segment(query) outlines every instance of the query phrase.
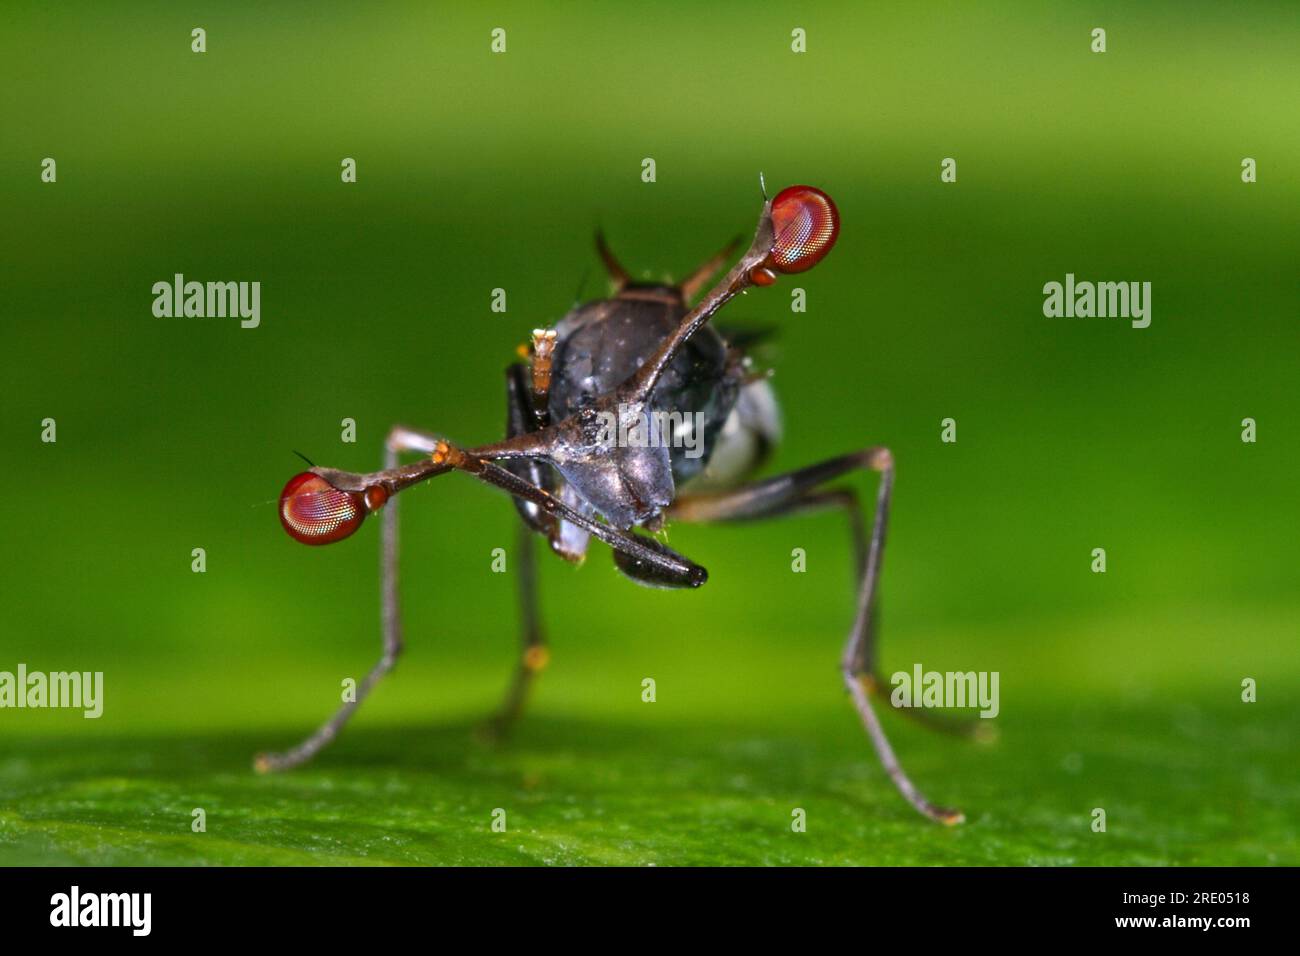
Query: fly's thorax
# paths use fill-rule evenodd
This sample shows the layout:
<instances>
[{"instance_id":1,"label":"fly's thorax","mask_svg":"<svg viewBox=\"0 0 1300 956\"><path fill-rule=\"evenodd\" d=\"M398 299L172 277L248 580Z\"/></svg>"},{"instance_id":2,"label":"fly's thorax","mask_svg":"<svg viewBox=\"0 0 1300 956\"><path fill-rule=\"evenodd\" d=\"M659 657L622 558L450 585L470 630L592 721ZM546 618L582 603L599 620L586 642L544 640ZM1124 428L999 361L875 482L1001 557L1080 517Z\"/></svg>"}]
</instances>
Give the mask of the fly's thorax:
<instances>
[{"instance_id":1,"label":"fly's thorax","mask_svg":"<svg viewBox=\"0 0 1300 956\"><path fill-rule=\"evenodd\" d=\"M553 422L569 417L606 399L655 353L664 340L676 330L688 309L676 289L662 286L629 286L617 298L595 301L576 308L559 323L548 408ZM713 444L736 400L738 381L724 339L708 324L697 331L665 371L646 408L633 414L613 408L618 424L630 426L613 437L630 451L625 457L628 468L648 474L666 460L676 481L686 481L705 467ZM651 445L661 445L668 454L638 455L635 446L649 433ZM626 419L644 413L646 420L639 430Z\"/></svg>"}]
</instances>

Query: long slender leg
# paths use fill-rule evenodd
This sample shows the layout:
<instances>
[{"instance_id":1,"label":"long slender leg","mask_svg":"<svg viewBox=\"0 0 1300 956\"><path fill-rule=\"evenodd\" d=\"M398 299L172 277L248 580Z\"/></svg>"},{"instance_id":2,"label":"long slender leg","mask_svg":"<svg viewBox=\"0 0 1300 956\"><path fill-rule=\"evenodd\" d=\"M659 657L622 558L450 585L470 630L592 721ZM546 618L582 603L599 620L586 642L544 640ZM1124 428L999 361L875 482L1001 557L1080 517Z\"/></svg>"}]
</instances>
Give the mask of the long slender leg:
<instances>
[{"instance_id":1,"label":"long slender leg","mask_svg":"<svg viewBox=\"0 0 1300 956\"><path fill-rule=\"evenodd\" d=\"M860 581L864 572L867 558L867 537L862 518L859 496L852 488L836 488L821 492L813 492L807 493L791 502L789 513L797 513L807 510L819 510L829 507L837 507L843 510L850 529L854 555L854 584ZM780 513L774 511L773 516Z\"/></svg>"},{"instance_id":2,"label":"long slender leg","mask_svg":"<svg viewBox=\"0 0 1300 956\"><path fill-rule=\"evenodd\" d=\"M505 737L520 715L536 677L549 661L549 654L540 620L538 596L534 532L521 523L519 529L516 565L518 573L521 620L521 645L520 658L506 696L498 713L489 720L486 730L491 737Z\"/></svg>"},{"instance_id":3,"label":"long slender leg","mask_svg":"<svg viewBox=\"0 0 1300 956\"><path fill-rule=\"evenodd\" d=\"M831 507L842 507L849 523L854 547L855 586L861 582L866 570L868 542L856 492L848 487L816 490L821 484L854 468L867 467L860 453L841 457L784 475L722 493L681 497L674 504L669 516L679 519L698 522L758 520ZM993 734L985 721L939 717L919 708L894 708L912 720L943 732L961 736L986 739ZM874 606L873 617L864 639L864 670L875 674L872 689L883 702L889 700L883 689L888 685L874 669Z\"/></svg>"},{"instance_id":4,"label":"long slender leg","mask_svg":"<svg viewBox=\"0 0 1300 956\"><path fill-rule=\"evenodd\" d=\"M788 474L757 482L728 493L682 497L674 504L669 516L691 521L717 521L765 518L812 506L844 502L814 490L823 483L857 468L866 468L880 473L874 523L863 563L859 550L860 583L855 618L844 648L841 664L843 679L879 759L902 795L921 813L934 820L950 825L963 821L961 811L940 807L928 801L902 769L868 696L880 688L873 675L875 640L875 609L894 472L892 455L886 448L878 447L829 460Z\"/></svg>"},{"instance_id":5,"label":"long slender leg","mask_svg":"<svg viewBox=\"0 0 1300 956\"><path fill-rule=\"evenodd\" d=\"M894 470L892 454L886 449L878 449L871 461L871 467L880 473L874 525L868 549L867 567L854 625L844 650L841 664L844 681L853 699L856 709L886 771L905 798L919 811L934 820L950 826L963 822L965 817L959 810L940 807L930 802L914 785L901 767L876 713L871 706L868 694L877 684L873 676L875 635L874 612L887 525Z\"/></svg>"},{"instance_id":6,"label":"long slender leg","mask_svg":"<svg viewBox=\"0 0 1300 956\"><path fill-rule=\"evenodd\" d=\"M403 647L399 600L398 559L397 495L384 508L381 523L381 607L382 655L357 687L354 699L343 703L336 713L312 734L290 750L278 753L262 753L255 756L254 765L259 772L283 770L305 763L332 741L378 681L392 669ZM397 468L397 456L404 451L431 453L437 446L437 436L398 426L390 430L385 449L385 471Z\"/></svg>"},{"instance_id":7,"label":"long slender leg","mask_svg":"<svg viewBox=\"0 0 1300 956\"><path fill-rule=\"evenodd\" d=\"M533 502L517 498L513 501L521 518L517 536L516 565L520 611L520 655L509 687L499 710L483 724L479 733L489 739L498 739L506 735L521 713L535 676L549 660L541 626L538 605L534 535L543 535L554 545L559 541L563 523ZM507 438L535 430L546 422L544 412L550 381L550 360L555 341L554 330L534 330L531 367L517 364L507 368ZM551 490L552 476L549 467L534 459L516 459L507 463L507 470L531 484Z\"/></svg>"}]
</instances>

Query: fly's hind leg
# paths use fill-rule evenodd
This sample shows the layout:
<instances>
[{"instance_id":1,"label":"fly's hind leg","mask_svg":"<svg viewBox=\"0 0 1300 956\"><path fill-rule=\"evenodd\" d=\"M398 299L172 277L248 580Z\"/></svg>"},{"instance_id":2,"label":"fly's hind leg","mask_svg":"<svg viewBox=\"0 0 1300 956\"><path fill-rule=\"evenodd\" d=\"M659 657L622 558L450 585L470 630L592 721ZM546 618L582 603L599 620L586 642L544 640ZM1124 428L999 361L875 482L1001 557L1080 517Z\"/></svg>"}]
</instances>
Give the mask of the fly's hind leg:
<instances>
[{"instance_id":1,"label":"fly's hind leg","mask_svg":"<svg viewBox=\"0 0 1300 956\"><path fill-rule=\"evenodd\" d=\"M894 471L892 456L888 449L877 447L846 455L790 473L749 484L729 492L680 497L670 511L670 517L691 521L731 521L767 518L815 507L840 506L848 510L854 534L858 583L857 613L844 648L841 664L843 679L867 734L883 766L904 798L918 811L933 820L950 825L964 821L960 811L935 805L916 787L901 766L871 704L870 695L880 696L880 682L874 677L875 609ZM861 521L856 515L856 495L818 490L824 483L860 468L876 471L880 476L873 528L864 548Z\"/></svg>"},{"instance_id":2,"label":"fly's hind leg","mask_svg":"<svg viewBox=\"0 0 1300 956\"><path fill-rule=\"evenodd\" d=\"M397 495L387 502L381 517L381 608L382 650L381 657L358 685L353 699L345 702L332 717L296 746L287 751L259 753L254 760L255 769L262 773L292 768L308 761L333 740L372 689L394 666L403 646L399 604L398 565ZM429 433L396 426L388 434L385 449L385 469L396 469L399 454L403 452L431 453L437 446L439 438Z\"/></svg>"},{"instance_id":3,"label":"fly's hind leg","mask_svg":"<svg viewBox=\"0 0 1300 956\"><path fill-rule=\"evenodd\" d=\"M961 717L939 716L922 708L895 707L884 689L889 685L877 669L875 659L876 609L873 604L872 618L861 649L861 659L858 666L871 690L882 704L888 702L892 708L913 721L931 729L956 736L988 741L997 737L994 729L988 721ZM836 507L843 510L850 528L854 552L854 583L861 582L866 569L869 544L857 493L850 487L838 487L823 491L809 491L795 498L783 507L774 508L767 517Z\"/></svg>"}]
</instances>

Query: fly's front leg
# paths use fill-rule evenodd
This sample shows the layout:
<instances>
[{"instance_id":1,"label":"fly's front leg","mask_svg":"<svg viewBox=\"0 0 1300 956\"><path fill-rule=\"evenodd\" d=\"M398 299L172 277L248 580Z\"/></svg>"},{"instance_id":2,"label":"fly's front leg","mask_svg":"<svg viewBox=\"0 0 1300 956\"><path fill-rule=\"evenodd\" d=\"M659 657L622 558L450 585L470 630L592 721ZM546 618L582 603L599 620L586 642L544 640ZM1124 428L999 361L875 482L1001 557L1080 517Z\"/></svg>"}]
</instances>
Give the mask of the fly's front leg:
<instances>
[{"instance_id":1,"label":"fly's front leg","mask_svg":"<svg viewBox=\"0 0 1300 956\"><path fill-rule=\"evenodd\" d=\"M378 681L392 669L403 648L399 601L397 502L395 494L381 515L381 610L382 652L380 658L357 687L354 699L343 703L333 716L312 734L290 750L277 753L262 753L255 756L254 765L259 772L279 771L297 766L309 760L332 741ZM432 434L395 425L386 440L385 471L390 472L397 468L398 455L403 452L433 453L438 444L438 438Z\"/></svg>"},{"instance_id":2,"label":"fly's front leg","mask_svg":"<svg viewBox=\"0 0 1300 956\"><path fill-rule=\"evenodd\" d=\"M813 507L844 506L856 500L841 493L816 490L824 483L859 468L879 472L880 480L873 527L863 554L861 522L851 518L859 577L856 616L844 648L841 664L843 679L861 720L883 766L902 795L921 813L936 821L951 825L965 820L961 812L931 804L902 769L868 696L881 690L874 676L875 606L888 517L894 469L890 450L878 446L719 494L683 496L670 508L670 517L690 521L732 521L773 517Z\"/></svg>"},{"instance_id":3,"label":"fly's front leg","mask_svg":"<svg viewBox=\"0 0 1300 956\"><path fill-rule=\"evenodd\" d=\"M486 737L500 739L507 735L520 715L536 677L549 661L550 654L546 644L540 618L537 590L537 573L533 531L522 522L519 527L517 564L520 611L521 615L521 656L500 711L489 720L484 729Z\"/></svg>"},{"instance_id":4,"label":"fly's front leg","mask_svg":"<svg viewBox=\"0 0 1300 956\"><path fill-rule=\"evenodd\" d=\"M536 558L533 539L535 535L545 536L555 546L565 524L533 502L518 498L514 500L520 519L516 564L520 613L520 656L501 708L480 727L481 736L498 740L506 735L520 715L536 676L549 662L549 652L545 644L538 605ZM516 364L507 368L507 438L515 437L535 431L547 421L544 411L550 385L551 365L555 344L555 331L534 330L530 365ZM508 468L521 479L538 487L549 488L553 481L553 472L538 460L519 458L508 462Z\"/></svg>"}]
</instances>

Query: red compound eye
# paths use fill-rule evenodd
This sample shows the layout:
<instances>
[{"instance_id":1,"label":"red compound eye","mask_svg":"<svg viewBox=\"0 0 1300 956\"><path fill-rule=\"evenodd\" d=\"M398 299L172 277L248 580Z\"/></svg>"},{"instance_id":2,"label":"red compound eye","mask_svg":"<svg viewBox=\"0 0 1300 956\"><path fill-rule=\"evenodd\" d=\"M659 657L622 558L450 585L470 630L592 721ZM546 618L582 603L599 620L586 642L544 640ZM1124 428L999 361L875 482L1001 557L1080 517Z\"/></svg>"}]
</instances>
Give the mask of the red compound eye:
<instances>
[{"instance_id":1,"label":"red compound eye","mask_svg":"<svg viewBox=\"0 0 1300 956\"><path fill-rule=\"evenodd\" d=\"M823 192L813 187L800 185L785 188L773 199L771 213L775 238L768 261L771 269L782 274L796 273L808 270L818 263L832 248L838 236L839 218L834 202Z\"/></svg>"},{"instance_id":2,"label":"red compound eye","mask_svg":"<svg viewBox=\"0 0 1300 956\"><path fill-rule=\"evenodd\" d=\"M296 540L307 545L323 545L341 540L349 536L359 528L368 512L365 493L338 490L313 472L304 472L293 477L285 486L280 497L280 519L287 533Z\"/></svg>"}]
</instances>

